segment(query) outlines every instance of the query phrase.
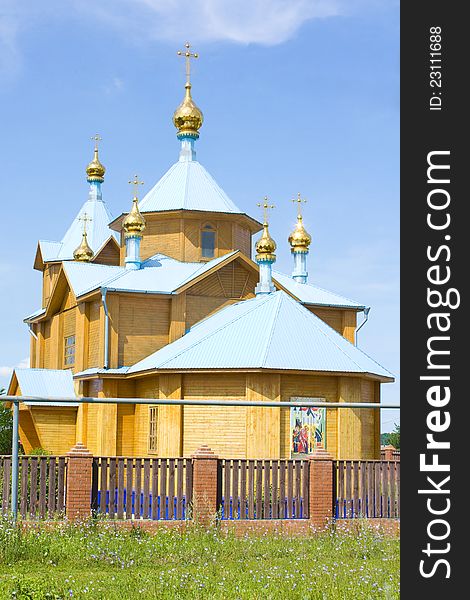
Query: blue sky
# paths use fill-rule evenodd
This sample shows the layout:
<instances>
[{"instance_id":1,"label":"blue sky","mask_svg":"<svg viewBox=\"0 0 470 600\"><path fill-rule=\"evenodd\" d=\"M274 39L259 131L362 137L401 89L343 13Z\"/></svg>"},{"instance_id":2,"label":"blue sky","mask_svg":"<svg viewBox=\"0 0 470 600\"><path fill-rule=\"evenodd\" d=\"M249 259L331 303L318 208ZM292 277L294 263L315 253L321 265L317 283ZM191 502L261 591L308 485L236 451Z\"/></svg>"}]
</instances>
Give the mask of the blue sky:
<instances>
[{"instance_id":1,"label":"blue sky","mask_svg":"<svg viewBox=\"0 0 470 600\"><path fill-rule=\"evenodd\" d=\"M276 207L272 215L271 233L278 243L278 270L291 271L291 259L286 239L296 219L291 199L299 190L307 200L303 219L313 238L309 260L310 281L372 306L369 321L359 334L359 346L399 377L399 8L394 0L262 0L240 1L84 0L36 2L0 0L0 100L3 118L0 150L2 214L5 220L0 255L0 385L7 384L9 370L29 356L29 334L21 319L40 306L40 274L31 269L38 239L59 240L88 194L84 169L92 154L91 136L98 131L103 137L101 157L107 169L103 193L114 216L128 209L131 197L127 181L137 172L149 189L178 157L178 144L170 116L183 97L184 61L175 54L188 38L200 56L193 69L193 97L206 116L197 146L198 158L241 209L259 218L256 204L267 194ZM399 382L382 386L384 402L399 401ZM390 430L399 419L398 411L385 411L382 430Z\"/></svg>"}]
</instances>

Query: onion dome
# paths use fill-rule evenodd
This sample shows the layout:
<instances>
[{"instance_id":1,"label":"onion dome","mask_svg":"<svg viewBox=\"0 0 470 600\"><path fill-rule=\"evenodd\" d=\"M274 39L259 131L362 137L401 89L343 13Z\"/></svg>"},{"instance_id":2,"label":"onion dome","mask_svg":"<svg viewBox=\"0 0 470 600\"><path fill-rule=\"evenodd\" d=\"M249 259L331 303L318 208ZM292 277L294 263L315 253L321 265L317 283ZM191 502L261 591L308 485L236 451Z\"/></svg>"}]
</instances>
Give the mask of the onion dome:
<instances>
[{"instance_id":1,"label":"onion dome","mask_svg":"<svg viewBox=\"0 0 470 600\"><path fill-rule=\"evenodd\" d=\"M296 227L293 232L289 236L288 240L291 247L291 252L307 253L312 239L310 235L305 229L303 223L302 219L302 215L299 214L297 217L297 222Z\"/></svg>"},{"instance_id":2,"label":"onion dome","mask_svg":"<svg viewBox=\"0 0 470 600\"><path fill-rule=\"evenodd\" d=\"M188 81L185 85L186 93L183 101L175 111L173 117L173 122L178 131L178 136L187 136L197 138L199 137L199 130L203 122L203 115L201 111L194 102L191 95L191 83Z\"/></svg>"},{"instance_id":3,"label":"onion dome","mask_svg":"<svg viewBox=\"0 0 470 600\"><path fill-rule=\"evenodd\" d=\"M122 226L127 236L141 235L144 230L146 226L146 222L140 211L138 207L138 201L137 197L134 197L132 206L131 210L126 217L125 216L122 222Z\"/></svg>"},{"instance_id":4,"label":"onion dome","mask_svg":"<svg viewBox=\"0 0 470 600\"><path fill-rule=\"evenodd\" d=\"M104 175L106 170L104 166L100 161L98 155L98 148L99 147L95 146L94 153L94 157L92 161L88 165L86 169L87 179L89 182L93 181L100 182L104 182Z\"/></svg>"},{"instance_id":5,"label":"onion dome","mask_svg":"<svg viewBox=\"0 0 470 600\"><path fill-rule=\"evenodd\" d=\"M256 259L257 261L261 260L275 262L276 256L274 253L276 249L276 244L270 235L267 222L264 222L263 227L263 232L261 237L256 243Z\"/></svg>"},{"instance_id":6,"label":"onion dome","mask_svg":"<svg viewBox=\"0 0 470 600\"><path fill-rule=\"evenodd\" d=\"M79 261L85 262L89 262L93 257L94 253L88 243L87 238L87 234L85 230L82 235L82 239L80 244L75 250L73 254L74 260Z\"/></svg>"}]
</instances>

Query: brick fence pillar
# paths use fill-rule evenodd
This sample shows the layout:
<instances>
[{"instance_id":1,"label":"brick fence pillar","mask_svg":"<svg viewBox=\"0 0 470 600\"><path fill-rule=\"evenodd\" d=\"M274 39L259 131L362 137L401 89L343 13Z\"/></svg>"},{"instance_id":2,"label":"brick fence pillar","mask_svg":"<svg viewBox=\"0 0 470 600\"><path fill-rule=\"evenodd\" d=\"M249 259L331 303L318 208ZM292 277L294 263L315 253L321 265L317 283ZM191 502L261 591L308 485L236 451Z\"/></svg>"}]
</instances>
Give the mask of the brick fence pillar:
<instances>
[{"instance_id":1,"label":"brick fence pillar","mask_svg":"<svg viewBox=\"0 0 470 600\"><path fill-rule=\"evenodd\" d=\"M316 528L325 528L333 515L334 495L334 464L332 455L322 448L317 448L310 459L309 504L309 519L312 525Z\"/></svg>"},{"instance_id":2,"label":"brick fence pillar","mask_svg":"<svg viewBox=\"0 0 470 600\"><path fill-rule=\"evenodd\" d=\"M92 464L93 456L83 444L79 442L66 454L68 458L66 484L66 517L71 520L88 518L91 514L91 498L92 476Z\"/></svg>"},{"instance_id":3,"label":"brick fence pillar","mask_svg":"<svg viewBox=\"0 0 470 600\"><path fill-rule=\"evenodd\" d=\"M397 449L392 445L387 445L382 448L383 458L383 460L387 461L391 461L395 460L394 453Z\"/></svg>"},{"instance_id":4,"label":"brick fence pillar","mask_svg":"<svg viewBox=\"0 0 470 600\"><path fill-rule=\"evenodd\" d=\"M205 525L210 524L215 518L218 508L218 458L210 448L206 445L201 445L192 456L193 464L193 520L198 523Z\"/></svg>"}]
</instances>

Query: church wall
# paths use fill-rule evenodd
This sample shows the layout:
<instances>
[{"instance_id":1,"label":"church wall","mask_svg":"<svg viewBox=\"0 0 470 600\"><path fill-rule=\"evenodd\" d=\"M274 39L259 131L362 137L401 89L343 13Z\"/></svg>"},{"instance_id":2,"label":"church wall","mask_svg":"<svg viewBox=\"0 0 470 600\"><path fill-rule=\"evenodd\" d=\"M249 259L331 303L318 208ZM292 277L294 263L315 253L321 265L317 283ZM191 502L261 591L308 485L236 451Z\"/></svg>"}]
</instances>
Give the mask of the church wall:
<instances>
[{"instance_id":1,"label":"church wall","mask_svg":"<svg viewBox=\"0 0 470 600\"><path fill-rule=\"evenodd\" d=\"M44 338L43 343L43 358L41 362L41 368L53 368L51 365L52 343L51 330L51 320L46 320L48 321L43 322L43 334Z\"/></svg>"},{"instance_id":2,"label":"church wall","mask_svg":"<svg viewBox=\"0 0 470 600\"><path fill-rule=\"evenodd\" d=\"M58 274L60 270L60 264L47 264L44 266L43 277L43 282L42 305L44 307L47 305Z\"/></svg>"},{"instance_id":3,"label":"church wall","mask_svg":"<svg viewBox=\"0 0 470 600\"><path fill-rule=\"evenodd\" d=\"M89 302L89 307L88 320L89 324L88 339L88 359L86 367L87 368L102 366L100 363L100 322L101 302L99 301Z\"/></svg>"},{"instance_id":4,"label":"church wall","mask_svg":"<svg viewBox=\"0 0 470 600\"><path fill-rule=\"evenodd\" d=\"M380 450L379 442L380 436L380 431L377 426L380 417L378 409L340 409L338 413L338 459L353 459L359 457L363 459L378 459ZM379 400L377 384L368 380L345 376L339 377L338 400L342 402L367 402Z\"/></svg>"},{"instance_id":5,"label":"church wall","mask_svg":"<svg viewBox=\"0 0 470 600\"><path fill-rule=\"evenodd\" d=\"M281 382L281 401L290 401L292 397L299 396L299 397L324 398L328 402L338 402L338 378L334 376L292 375L282 375ZM334 457L337 453L337 409L327 409L326 420L326 448ZM290 409L286 408L281 411L281 458L290 458Z\"/></svg>"},{"instance_id":6,"label":"church wall","mask_svg":"<svg viewBox=\"0 0 470 600\"><path fill-rule=\"evenodd\" d=\"M141 244L141 256L143 260L157 253L162 253L173 258L187 262L198 262L202 260L201 253L201 230L206 225L211 225L216 232L216 245L214 257L219 257L239 248L246 256L251 257L251 231L234 220L234 216L228 215L215 215L209 214L202 216L196 212L188 212L177 216L170 214L144 214L147 224ZM124 265L125 251L125 239L121 233L120 265ZM95 262L101 262L100 258Z\"/></svg>"},{"instance_id":7,"label":"church wall","mask_svg":"<svg viewBox=\"0 0 470 600\"><path fill-rule=\"evenodd\" d=\"M354 344L355 342L355 335L357 316L355 310L327 309L319 308L314 306L306 305L307 308L331 327L334 329L349 341Z\"/></svg>"},{"instance_id":8,"label":"church wall","mask_svg":"<svg viewBox=\"0 0 470 600\"><path fill-rule=\"evenodd\" d=\"M187 289L186 308L186 327L188 328L227 305L232 304L242 299L254 297L254 290L258 279L256 273L250 271L234 261Z\"/></svg>"},{"instance_id":9,"label":"church wall","mask_svg":"<svg viewBox=\"0 0 470 600\"><path fill-rule=\"evenodd\" d=\"M115 245L113 241L109 241L102 249L97 256L93 258L93 263L115 266L119 266L120 262L120 249Z\"/></svg>"},{"instance_id":10,"label":"church wall","mask_svg":"<svg viewBox=\"0 0 470 600\"><path fill-rule=\"evenodd\" d=\"M246 457L251 458L264 458L277 459L281 458L280 417L280 410L275 408L246 407ZM246 399L256 401L273 401L281 403L281 375L276 373L246 373Z\"/></svg>"},{"instance_id":11,"label":"church wall","mask_svg":"<svg viewBox=\"0 0 470 600\"><path fill-rule=\"evenodd\" d=\"M118 366L128 366L133 364L159 349L168 343L169 339L170 315L170 300L166 298L134 296L119 296L118 355Z\"/></svg>"},{"instance_id":12,"label":"church wall","mask_svg":"<svg viewBox=\"0 0 470 600\"><path fill-rule=\"evenodd\" d=\"M251 258L251 234L250 230L234 222L233 227L232 235L233 241L233 248L239 250L245 254L249 258Z\"/></svg>"},{"instance_id":13,"label":"church wall","mask_svg":"<svg viewBox=\"0 0 470 600\"><path fill-rule=\"evenodd\" d=\"M234 407L195 407L185 406L183 410L183 456L189 456L203 443L207 444L214 452L222 457L237 458L244 458L246 451L246 409ZM183 383L184 399L193 399L215 398L220 399L245 399L245 374L241 373L233 374L226 374L204 374L184 375Z\"/></svg>"},{"instance_id":14,"label":"church wall","mask_svg":"<svg viewBox=\"0 0 470 600\"><path fill-rule=\"evenodd\" d=\"M30 408L32 418L42 447L52 454L65 454L75 445L76 439L76 417L77 409L64 407L35 407Z\"/></svg>"},{"instance_id":15,"label":"church wall","mask_svg":"<svg viewBox=\"0 0 470 600\"><path fill-rule=\"evenodd\" d=\"M151 405L136 405L135 409L134 424L134 449L133 451L135 456L145 456L149 455L148 443L149 433L149 409ZM159 387L158 376L150 376L137 379L135 383L135 391L136 397L145 398L157 398L159 393Z\"/></svg>"},{"instance_id":16,"label":"church wall","mask_svg":"<svg viewBox=\"0 0 470 600\"><path fill-rule=\"evenodd\" d=\"M183 260L180 231L181 227L179 218L169 219L168 218L162 219L157 215L144 215L146 219L147 224L141 244L141 256L143 260L157 253L162 253L178 260Z\"/></svg>"}]
</instances>

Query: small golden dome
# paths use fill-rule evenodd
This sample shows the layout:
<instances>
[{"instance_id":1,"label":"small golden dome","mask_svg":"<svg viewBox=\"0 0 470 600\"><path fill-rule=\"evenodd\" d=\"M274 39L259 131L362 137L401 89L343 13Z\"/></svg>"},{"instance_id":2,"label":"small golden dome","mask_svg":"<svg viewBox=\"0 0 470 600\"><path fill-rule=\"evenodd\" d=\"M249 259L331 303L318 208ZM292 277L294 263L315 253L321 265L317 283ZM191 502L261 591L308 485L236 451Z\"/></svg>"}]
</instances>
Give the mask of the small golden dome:
<instances>
[{"instance_id":1,"label":"small golden dome","mask_svg":"<svg viewBox=\"0 0 470 600\"><path fill-rule=\"evenodd\" d=\"M268 228L268 224L265 222L263 225L263 233L260 239L256 243L255 247L257 252L256 257L257 260L269 260L273 261L277 258L274 253L277 247L275 242L270 235Z\"/></svg>"},{"instance_id":2,"label":"small golden dome","mask_svg":"<svg viewBox=\"0 0 470 600\"><path fill-rule=\"evenodd\" d=\"M299 252L304 253L308 252L309 246L311 242L311 237L305 229L303 223L300 213L297 217L297 224L295 229L289 236L288 240L291 247L291 252Z\"/></svg>"},{"instance_id":3,"label":"small golden dome","mask_svg":"<svg viewBox=\"0 0 470 600\"><path fill-rule=\"evenodd\" d=\"M86 169L87 177L87 181L93 181L104 182L104 175L106 170L104 166L100 161L98 157L98 149L95 145L94 153L94 157L92 161L88 165Z\"/></svg>"},{"instance_id":4,"label":"small golden dome","mask_svg":"<svg viewBox=\"0 0 470 600\"><path fill-rule=\"evenodd\" d=\"M178 131L178 135L189 135L193 137L199 137L199 130L203 123L203 115L201 111L194 102L191 95L191 83L187 82L185 86L186 91L184 100L175 111L173 117L173 122Z\"/></svg>"},{"instance_id":5,"label":"small golden dome","mask_svg":"<svg viewBox=\"0 0 470 600\"><path fill-rule=\"evenodd\" d=\"M76 249L73 254L74 260L79 261L85 262L89 262L93 257L94 253L88 243L87 238L87 233L83 231L81 243Z\"/></svg>"},{"instance_id":6,"label":"small golden dome","mask_svg":"<svg viewBox=\"0 0 470 600\"><path fill-rule=\"evenodd\" d=\"M125 231L126 235L131 235L142 234L142 233L146 226L146 222L140 211L138 207L138 201L137 197L134 197L132 206L131 210L126 217L125 216L122 222L122 226Z\"/></svg>"}]
</instances>

